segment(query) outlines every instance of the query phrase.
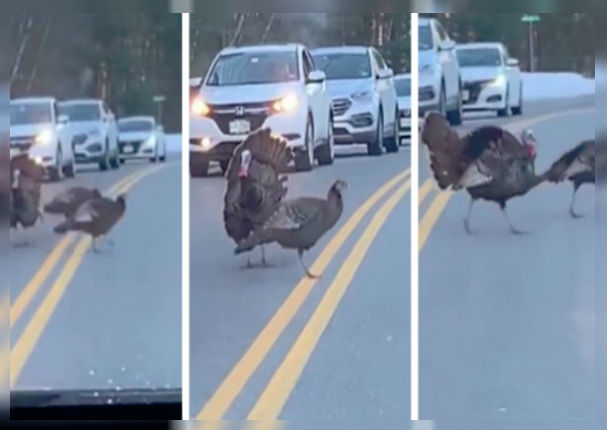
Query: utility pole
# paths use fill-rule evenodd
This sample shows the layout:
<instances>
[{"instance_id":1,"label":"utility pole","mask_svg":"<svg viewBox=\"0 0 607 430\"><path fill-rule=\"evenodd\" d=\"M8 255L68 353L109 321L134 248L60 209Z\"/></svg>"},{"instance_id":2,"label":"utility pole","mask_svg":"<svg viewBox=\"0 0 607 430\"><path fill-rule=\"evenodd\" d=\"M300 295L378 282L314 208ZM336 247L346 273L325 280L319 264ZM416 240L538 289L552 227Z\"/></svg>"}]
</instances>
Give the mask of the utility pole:
<instances>
[{"instance_id":1,"label":"utility pole","mask_svg":"<svg viewBox=\"0 0 607 430\"><path fill-rule=\"evenodd\" d=\"M530 72L534 72L536 69L535 63L534 28L534 23L541 21L539 15L533 15L525 14L521 19L522 22L528 23L528 33L529 55L529 68Z\"/></svg>"},{"instance_id":2,"label":"utility pole","mask_svg":"<svg viewBox=\"0 0 607 430\"><path fill-rule=\"evenodd\" d=\"M156 95L158 96L154 96L153 100L156 104L157 108L157 124L159 125L163 125L163 120L162 116L163 112L163 103L166 99L165 96L161 95Z\"/></svg>"}]
</instances>

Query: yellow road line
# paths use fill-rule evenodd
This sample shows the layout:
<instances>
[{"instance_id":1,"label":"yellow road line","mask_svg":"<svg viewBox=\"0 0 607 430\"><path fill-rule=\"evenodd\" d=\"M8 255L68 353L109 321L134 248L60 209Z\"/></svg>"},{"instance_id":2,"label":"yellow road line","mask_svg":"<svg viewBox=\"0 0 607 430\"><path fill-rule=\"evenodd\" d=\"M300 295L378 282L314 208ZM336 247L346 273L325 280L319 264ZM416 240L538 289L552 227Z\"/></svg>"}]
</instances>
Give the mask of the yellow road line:
<instances>
[{"instance_id":1,"label":"yellow road line","mask_svg":"<svg viewBox=\"0 0 607 430\"><path fill-rule=\"evenodd\" d=\"M407 181L386 201L373 217L371 221L351 251L311 317L294 344L273 376L248 416L246 420L276 420L292 392L323 333L334 314L372 243L392 211L410 188L410 181Z\"/></svg>"},{"instance_id":2,"label":"yellow road line","mask_svg":"<svg viewBox=\"0 0 607 430\"><path fill-rule=\"evenodd\" d=\"M284 330L296 314L316 284L316 280L303 277L291 292L283 303L236 364L198 414L195 419L200 420L220 420L266 356ZM407 169L384 184L360 206L329 242L312 265L311 272L322 273L342 246L365 216L381 198L385 195L395 186L410 175L411 170Z\"/></svg>"},{"instance_id":3,"label":"yellow road line","mask_svg":"<svg viewBox=\"0 0 607 430\"><path fill-rule=\"evenodd\" d=\"M445 207L453 193L449 191L444 191L437 194L437 195L426 212L419 225L419 250L421 251L429 235L431 230Z\"/></svg>"},{"instance_id":4,"label":"yellow road line","mask_svg":"<svg viewBox=\"0 0 607 430\"><path fill-rule=\"evenodd\" d=\"M13 327L36 295L39 290L60 260L67 249L74 241L76 237L75 233L70 233L62 238L42 264L38 270L20 293L10 309L10 327ZM138 170L128 175L109 188L105 193L111 193L128 183L139 176L149 168L145 170Z\"/></svg>"},{"instance_id":5,"label":"yellow road line","mask_svg":"<svg viewBox=\"0 0 607 430\"><path fill-rule=\"evenodd\" d=\"M419 191L418 203L420 206L427 196L432 190L434 185L432 178L428 178L420 188Z\"/></svg>"},{"instance_id":6,"label":"yellow road line","mask_svg":"<svg viewBox=\"0 0 607 430\"><path fill-rule=\"evenodd\" d=\"M36 344L66 289L73 277L92 241L88 235L79 240L72 254L68 259L65 265L42 302L36 311L13 348L10 350L10 388L13 388L20 374ZM113 192L125 192L129 189L144 177L165 167L160 165L159 167L146 169L144 172L135 172L139 175L133 175L130 180L123 180L113 188Z\"/></svg>"}]
</instances>

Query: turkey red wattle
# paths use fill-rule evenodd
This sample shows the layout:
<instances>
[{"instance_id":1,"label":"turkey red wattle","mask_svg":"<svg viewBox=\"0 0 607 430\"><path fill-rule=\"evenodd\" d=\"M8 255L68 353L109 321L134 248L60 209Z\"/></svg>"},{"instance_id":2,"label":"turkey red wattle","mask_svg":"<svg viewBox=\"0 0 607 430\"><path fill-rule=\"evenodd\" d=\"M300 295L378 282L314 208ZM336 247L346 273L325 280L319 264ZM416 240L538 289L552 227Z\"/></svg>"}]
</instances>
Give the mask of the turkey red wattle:
<instances>
[{"instance_id":1,"label":"turkey red wattle","mask_svg":"<svg viewBox=\"0 0 607 430\"><path fill-rule=\"evenodd\" d=\"M529 153L529 156L533 159L535 159L537 155L537 153L535 145L527 143L526 146Z\"/></svg>"}]
</instances>

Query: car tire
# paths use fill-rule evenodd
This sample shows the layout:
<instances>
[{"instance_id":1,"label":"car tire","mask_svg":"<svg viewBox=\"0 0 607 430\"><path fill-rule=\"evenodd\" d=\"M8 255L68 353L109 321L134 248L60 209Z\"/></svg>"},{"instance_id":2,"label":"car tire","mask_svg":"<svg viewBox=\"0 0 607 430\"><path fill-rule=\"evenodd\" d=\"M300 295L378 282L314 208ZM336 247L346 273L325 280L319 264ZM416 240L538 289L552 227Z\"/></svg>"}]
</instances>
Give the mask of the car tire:
<instances>
[{"instance_id":1,"label":"car tire","mask_svg":"<svg viewBox=\"0 0 607 430\"><path fill-rule=\"evenodd\" d=\"M74 178L76 173L75 165L75 161L73 158L69 165L65 166L64 169L64 173L65 177L70 178Z\"/></svg>"},{"instance_id":2,"label":"car tire","mask_svg":"<svg viewBox=\"0 0 607 430\"><path fill-rule=\"evenodd\" d=\"M522 83L520 86L519 103L520 104L516 107L512 107L512 115L518 116L522 115L523 111L523 98Z\"/></svg>"},{"instance_id":3,"label":"car tire","mask_svg":"<svg viewBox=\"0 0 607 430\"><path fill-rule=\"evenodd\" d=\"M105 152L103 160L99 162L99 167L101 171L107 171L110 165L110 164L109 143L107 141L105 147Z\"/></svg>"},{"instance_id":4,"label":"car tire","mask_svg":"<svg viewBox=\"0 0 607 430\"><path fill-rule=\"evenodd\" d=\"M209 165L209 161L205 161L200 163L190 165L190 176L193 177L204 177L208 176Z\"/></svg>"},{"instance_id":5,"label":"car tire","mask_svg":"<svg viewBox=\"0 0 607 430\"><path fill-rule=\"evenodd\" d=\"M393 136L384 139L384 145L388 153L394 153L399 151L399 118L398 109L397 107L393 127Z\"/></svg>"},{"instance_id":6,"label":"car tire","mask_svg":"<svg viewBox=\"0 0 607 430\"><path fill-rule=\"evenodd\" d=\"M334 160L334 143L333 124L333 120L330 118L328 127L326 143L319 147L317 151L317 157L319 165L329 165L333 164Z\"/></svg>"},{"instance_id":7,"label":"car tire","mask_svg":"<svg viewBox=\"0 0 607 430\"><path fill-rule=\"evenodd\" d=\"M454 126L462 125L462 120L463 116L462 111L462 98L461 94L462 94L461 84L458 88L458 99L456 108L452 110L447 112L447 118L450 124Z\"/></svg>"},{"instance_id":8,"label":"car tire","mask_svg":"<svg viewBox=\"0 0 607 430\"><path fill-rule=\"evenodd\" d=\"M166 161L166 148L167 147L163 148L163 152L162 157L161 155L159 159L161 163Z\"/></svg>"},{"instance_id":9,"label":"car tire","mask_svg":"<svg viewBox=\"0 0 607 430\"><path fill-rule=\"evenodd\" d=\"M509 89L507 88L505 96L505 105L504 109L498 109L497 113L498 117L508 117L510 113L509 102Z\"/></svg>"},{"instance_id":10,"label":"car tire","mask_svg":"<svg viewBox=\"0 0 607 430\"><path fill-rule=\"evenodd\" d=\"M373 141L368 143L367 146L368 154L374 156L380 156L383 152L383 139L384 141L383 132L383 114L380 108L377 119L377 124L376 133Z\"/></svg>"},{"instance_id":11,"label":"car tire","mask_svg":"<svg viewBox=\"0 0 607 430\"><path fill-rule=\"evenodd\" d=\"M112 169L119 169L120 165L120 159L118 151L118 149L116 149L113 156L110 161L110 165Z\"/></svg>"},{"instance_id":12,"label":"car tire","mask_svg":"<svg viewBox=\"0 0 607 430\"><path fill-rule=\"evenodd\" d=\"M311 119L309 117L306 126L305 139L303 151L298 151L295 156L295 167L297 172L306 171L311 171L313 167L314 155L314 130Z\"/></svg>"},{"instance_id":13,"label":"car tire","mask_svg":"<svg viewBox=\"0 0 607 430\"><path fill-rule=\"evenodd\" d=\"M438 113L445 118L447 117L446 102L446 94L444 84L443 82L441 85L441 92L439 98Z\"/></svg>"},{"instance_id":14,"label":"car tire","mask_svg":"<svg viewBox=\"0 0 607 430\"><path fill-rule=\"evenodd\" d=\"M61 149L60 144L59 144L56 154L55 159L56 161L55 166L48 169L49 179L54 182L60 182L63 178L64 169L63 162L62 150Z\"/></svg>"}]
</instances>

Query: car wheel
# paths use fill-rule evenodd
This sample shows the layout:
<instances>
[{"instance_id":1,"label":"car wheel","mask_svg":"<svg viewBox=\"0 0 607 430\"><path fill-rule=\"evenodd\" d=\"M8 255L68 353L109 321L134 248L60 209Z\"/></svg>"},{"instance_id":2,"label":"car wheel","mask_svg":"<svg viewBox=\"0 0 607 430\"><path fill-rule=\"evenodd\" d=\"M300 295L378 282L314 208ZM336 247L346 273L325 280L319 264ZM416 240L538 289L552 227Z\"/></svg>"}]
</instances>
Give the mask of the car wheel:
<instances>
[{"instance_id":1,"label":"car wheel","mask_svg":"<svg viewBox=\"0 0 607 430\"><path fill-rule=\"evenodd\" d=\"M164 147L163 150L162 157L161 155L159 159L161 162L165 162L166 160L166 147Z\"/></svg>"},{"instance_id":2,"label":"car wheel","mask_svg":"<svg viewBox=\"0 0 607 430\"><path fill-rule=\"evenodd\" d=\"M461 124L463 115L462 114L462 96L461 98L462 90L461 92L461 85L458 89L458 93L457 104L456 108L452 110L447 113L447 117L450 124L456 126Z\"/></svg>"},{"instance_id":3,"label":"car wheel","mask_svg":"<svg viewBox=\"0 0 607 430\"><path fill-rule=\"evenodd\" d=\"M507 89L505 95L505 106L503 109L499 109L497 112L498 117L505 117L509 116L510 111L509 104L509 89Z\"/></svg>"},{"instance_id":4,"label":"car wheel","mask_svg":"<svg viewBox=\"0 0 607 430\"><path fill-rule=\"evenodd\" d=\"M204 161L204 162L193 164L190 165L190 173L191 177L205 177L208 175L209 165L209 161Z\"/></svg>"},{"instance_id":5,"label":"car wheel","mask_svg":"<svg viewBox=\"0 0 607 430\"><path fill-rule=\"evenodd\" d=\"M393 132L391 137L385 138L384 143L387 152L390 153L399 152L399 120L398 109L396 109L396 112L393 125Z\"/></svg>"},{"instance_id":6,"label":"car wheel","mask_svg":"<svg viewBox=\"0 0 607 430\"><path fill-rule=\"evenodd\" d=\"M75 168L75 161L72 157L70 164L64 167L64 173L66 177L70 178L74 178L76 169Z\"/></svg>"},{"instance_id":7,"label":"car wheel","mask_svg":"<svg viewBox=\"0 0 607 430\"><path fill-rule=\"evenodd\" d=\"M376 134L372 142L367 143L368 154L376 156L383 154L383 139L384 141L383 132L383 115L381 109L378 114Z\"/></svg>"},{"instance_id":8,"label":"car wheel","mask_svg":"<svg viewBox=\"0 0 607 430\"><path fill-rule=\"evenodd\" d=\"M221 160L223 161L219 161L220 166L222 173L224 173L225 174L228 168L229 164L229 160Z\"/></svg>"},{"instance_id":9,"label":"car wheel","mask_svg":"<svg viewBox=\"0 0 607 430\"><path fill-rule=\"evenodd\" d=\"M523 97L522 84L520 85L519 96L519 105L516 107L512 107L512 114L515 115L522 115L523 105Z\"/></svg>"},{"instance_id":10,"label":"car wheel","mask_svg":"<svg viewBox=\"0 0 607 430\"><path fill-rule=\"evenodd\" d=\"M110 161L110 166L114 169L118 169L120 166L120 162L118 150L117 148L114 152L114 154Z\"/></svg>"},{"instance_id":11,"label":"car wheel","mask_svg":"<svg viewBox=\"0 0 607 430\"><path fill-rule=\"evenodd\" d=\"M101 171L105 171L108 170L110 163L109 144L110 143L106 142L105 147L105 152L103 160L99 162L99 167Z\"/></svg>"},{"instance_id":12,"label":"car wheel","mask_svg":"<svg viewBox=\"0 0 607 430\"><path fill-rule=\"evenodd\" d=\"M334 143L333 124L333 120L330 118L329 122L326 142L317 150L317 158L320 165L329 165L333 164L334 160Z\"/></svg>"},{"instance_id":13,"label":"car wheel","mask_svg":"<svg viewBox=\"0 0 607 430\"><path fill-rule=\"evenodd\" d=\"M63 163L62 150L59 144L56 154L55 159L56 162L54 167L49 168L49 174L50 180L56 182L60 181L63 177Z\"/></svg>"},{"instance_id":14,"label":"car wheel","mask_svg":"<svg viewBox=\"0 0 607 430\"><path fill-rule=\"evenodd\" d=\"M447 114L446 105L446 95L444 86L444 82L441 86L441 91L439 99L438 111L441 115L442 116L446 118Z\"/></svg>"},{"instance_id":15,"label":"car wheel","mask_svg":"<svg viewBox=\"0 0 607 430\"><path fill-rule=\"evenodd\" d=\"M295 167L297 171L308 171L312 170L313 166L314 158L314 131L312 123L310 118L308 118L306 128L304 146L303 150L297 152L295 156Z\"/></svg>"}]
</instances>

